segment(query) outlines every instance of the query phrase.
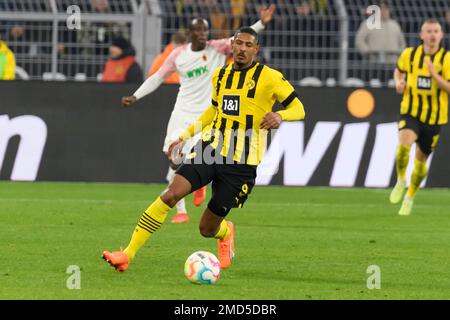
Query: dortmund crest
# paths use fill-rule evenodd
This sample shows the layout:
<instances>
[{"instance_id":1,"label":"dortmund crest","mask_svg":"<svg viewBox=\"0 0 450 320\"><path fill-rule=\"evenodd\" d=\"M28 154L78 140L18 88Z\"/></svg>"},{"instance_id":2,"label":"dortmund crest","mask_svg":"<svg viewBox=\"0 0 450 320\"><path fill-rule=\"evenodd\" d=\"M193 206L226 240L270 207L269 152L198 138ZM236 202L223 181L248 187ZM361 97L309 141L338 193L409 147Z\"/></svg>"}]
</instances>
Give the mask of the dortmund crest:
<instances>
[{"instance_id":1,"label":"dortmund crest","mask_svg":"<svg viewBox=\"0 0 450 320\"><path fill-rule=\"evenodd\" d=\"M255 81L253 79L249 79L246 84L246 87L250 90L254 88L255 86Z\"/></svg>"}]
</instances>

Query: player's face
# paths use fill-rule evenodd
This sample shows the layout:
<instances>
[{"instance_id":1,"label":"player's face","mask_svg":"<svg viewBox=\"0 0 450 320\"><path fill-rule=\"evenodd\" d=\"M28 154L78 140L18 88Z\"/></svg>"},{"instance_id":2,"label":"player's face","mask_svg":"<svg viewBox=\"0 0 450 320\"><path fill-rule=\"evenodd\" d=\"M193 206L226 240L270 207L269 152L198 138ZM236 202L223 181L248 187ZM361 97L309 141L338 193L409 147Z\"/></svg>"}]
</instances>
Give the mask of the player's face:
<instances>
[{"instance_id":1,"label":"player's face","mask_svg":"<svg viewBox=\"0 0 450 320\"><path fill-rule=\"evenodd\" d=\"M432 48L438 47L443 37L443 34L441 26L439 23L426 23L421 27L420 37L424 44L425 45Z\"/></svg>"},{"instance_id":2,"label":"player's face","mask_svg":"<svg viewBox=\"0 0 450 320\"><path fill-rule=\"evenodd\" d=\"M254 36L248 33L239 33L232 42L233 58L235 62L239 65L248 65L255 60L257 54L259 49L259 45L258 45Z\"/></svg>"},{"instance_id":3,"label":"player's face","mask_svg":"<svg viewBox=\"0 0 450 320\"><path fill-rule=\"evenodd\" d=\"M196 46L206 46L209 34L209 29L207 25L206 25L201 21L200 21L196 23L192 25L191 25L189 33L193 44Z\"/></svg>"}]
</instances>

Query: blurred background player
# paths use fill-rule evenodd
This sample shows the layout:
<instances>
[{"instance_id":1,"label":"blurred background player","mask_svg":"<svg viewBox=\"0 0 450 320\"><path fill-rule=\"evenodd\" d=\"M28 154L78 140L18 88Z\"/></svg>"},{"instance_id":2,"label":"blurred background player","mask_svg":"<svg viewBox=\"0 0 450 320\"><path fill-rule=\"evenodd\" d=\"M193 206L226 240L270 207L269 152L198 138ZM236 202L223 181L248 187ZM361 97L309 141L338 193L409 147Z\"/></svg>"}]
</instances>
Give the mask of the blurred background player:
<instances>
[{"instance_id":1,"label":"blurred background player","mask_svg":"<svg viewBox=\"0 0 450 320\"><path fill-rule=\"evenodd\" d=\"M409 215L412 209L414 197L427 173L426 161L435 148L438 140L441 127L448 122L448 95L450 91L450 54L440 46L443 35L441 25L437 19L428 19L421 25L420 38L423 43L417 47L406 48L399 58L394 74L396 89L399 94L403 94L400 110L399 133L399 144L396 157L397 182L390 195L390 203L398 203L402 198L406 183L406 171L409 159L411 144L416 143L416 148L414 166L410 184L399 212L400 215Z\"/></svg>"},{"instance_id":2,"label":"blurred background player","mask_svg":"<svg viewBox=\"0 0 450 320\"><path fill-rule=\"evenodd\" d=\"M156 90L169 75L177 71L180 77L180 87L176 102L168 124L166 136L163 148L163 152L168 156L168 148L171 143L176 140L184 128L193 123L208 107L211 101L211 94L212 90L211 77L215 69L223 65L227 57L231 52L231 38L208 41L209 31L209 23L204 19L199 18L192 21L189 30L191 42L175 49L168 57L158 71L146 80L132 96L127 96L122 98L123 107L128 107L138 100ZM275 4L266 8L262 8L259 14L261 19L250 27L257 32L264 30L266 24L272 20L272 16L275 10ZM189 221L184 199L180 199L176 206L177 213L172 219L172 223L181 223ZM206 185L198 190L194 190L194 203L197 207L204 201L206 194ZM166 179L171 182L179 165L169 160L170 167ZM200 137L199 135L186 145L183 153L185 154Z\"/></svg>"},{"instance_id":3,"label":"blurred background player","mask_svg":"<svg viewBox=\"0 0 450 320\"><path fill-rule=\"evenodd\" d=\"M0 80L14 80L15 78L15 74L16 62L14 53L9 49L5 42L0 39Z\"/></svg>"},{"instance_id":4,"label":"blurred background player","mask_svg":"<svg viewBox=\"0 0 450 320\"><path fill-rule=\"evenodd\" d=\"M233 62L215 70L212 79L213 86L212 91L211 104L198 119L181 134L169 147L169 157L183 149L183 145L197 133L203 131L202 139L196 144L185 163L178 169L173 180L166 189L145 211L138 223L126 250L113 252L103 251L103 258L118 271L125 271L137 252L155 231L159 229L173 206L181 199L195 190L212 182L212 196L200 220L199 229L202 236L218 239L218 256L222 270L229 267L235 254L234 245L234 224L224 219L232 208L241 208L247 199L255 183L257 168L264 154L268 130L279 127L282 121L304 120L305 114L303 105L300 101L294 88L280 72L255 61L260 48L255 30L247 27L237 31L232 42ZM276 112L272 111L276 99L286 108Z\"/></svg>"},{"instance_id":5,"label":"blurred background player","mask_svg":"<svg viewBox=\"0 0 450 320\"><path fill-rule=\"evenodd\" d=\"M174 50L178 47L186 44L186 38L181 32L177 32L172 35L170 43L164 48L163 52L156 56L148 72L147 77L149 77L158 71L161 66L171 53ZM175 70L173 73L166 77L163 83L168 84L179 84L180 81L178 73Z\"/></svg>"}]
</instances>

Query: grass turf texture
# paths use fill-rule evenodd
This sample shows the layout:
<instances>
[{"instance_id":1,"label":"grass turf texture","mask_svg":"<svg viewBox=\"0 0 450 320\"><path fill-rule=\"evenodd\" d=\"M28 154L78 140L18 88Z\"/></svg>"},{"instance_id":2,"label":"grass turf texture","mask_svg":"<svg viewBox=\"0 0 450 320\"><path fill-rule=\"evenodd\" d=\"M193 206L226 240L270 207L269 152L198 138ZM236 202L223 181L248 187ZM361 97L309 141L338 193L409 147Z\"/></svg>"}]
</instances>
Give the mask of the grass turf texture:
<instances>
[{"instance_id":1,"label":"grass turf texture","mask_svg":"<svg viewBox=\"0 0 450 320\"><path fill-rule=\"evenodd\" d=\"M275 187L255 187L244 208L232 210L229 217L236 225L236 258L230 269L223 271L216 285L193 285L184 278L183 269L185 260L193 251L206 250L217 253L216 240L202 238L198 231L198 222L203 209L193 207L191 197L186 198L191 220L189 224L175 225L170 223L171 213L163 226L142 249L127 272L118 274L100 258L102 250L116 250L127 245L132 231L143 211L163 189L165 185L123 184L44 183L22 183L0 182L0 299L354 299L450 299L449 229L450 219L450 192L446 189L424 189L418 193L412 215L407 217L397 216L399 205L389 205L388 200L390 190ZM81 290L67 290L66 283L69 276L65 271L69 265L78 265L81 269ZM369 275L367 269L369 265L378 265L381 269L381 289L369 290L366 285Z\"/></svg>"}]
</instances>

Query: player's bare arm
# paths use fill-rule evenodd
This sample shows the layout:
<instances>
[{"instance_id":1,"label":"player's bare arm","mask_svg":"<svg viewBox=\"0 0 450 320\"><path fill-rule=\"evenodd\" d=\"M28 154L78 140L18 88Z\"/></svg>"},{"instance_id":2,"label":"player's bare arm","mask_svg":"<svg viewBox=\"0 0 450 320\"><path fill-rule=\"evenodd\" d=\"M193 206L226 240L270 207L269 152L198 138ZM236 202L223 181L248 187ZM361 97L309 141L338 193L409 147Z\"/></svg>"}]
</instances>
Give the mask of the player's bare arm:
<instances>
[{"instance_id":1,"label":"player's bare arm","mask_svg":"<svg viewBox=\"0 0 450 320\"><path fill-rule=\"evenodd\" d=\"M443 78L435 69L434 65L433 64L430 60L426 59L424 59L424 61L426 64L431 76L435 79L440 89L441 89L447 92L448 93L450 93L450 83Z\"/></svg>"},{"instance_id":2,"label":"player's bare arm","mask_svg":"<svg viewBox=\"0 0 450 320\"><path fill-rule=\"evenodd\" d=\"M396 68L394 72L394 76L396 91L399 94L403 94L406 86L406 83L405 78L406 74L402 72L397 68Z\"/></svg>"},{"instance_id":3,"label":"player's bare arm","mask_svg":"<svg viewBox=\"0 0 450 320\"><path fill-rule=\"evenodd\" d=\"M124 96L123 98L122 96L121 102L123 107L126 108L132 105L133 103L137 101L137 98L134 96Z\"/></svg>"},{"instance_id":4,"label":"player's bare arm","mask_svg":"<svg viewBox=\"0 0 450 320\"><path fill-rule=\"evenodd\" d=\"M272 4L268 7L264 7L260 10L259 14L261 22L265 25L271 21L273 16L274 10L275 12L276 6L273 4Z\"/></svg>"}]
</instances>

